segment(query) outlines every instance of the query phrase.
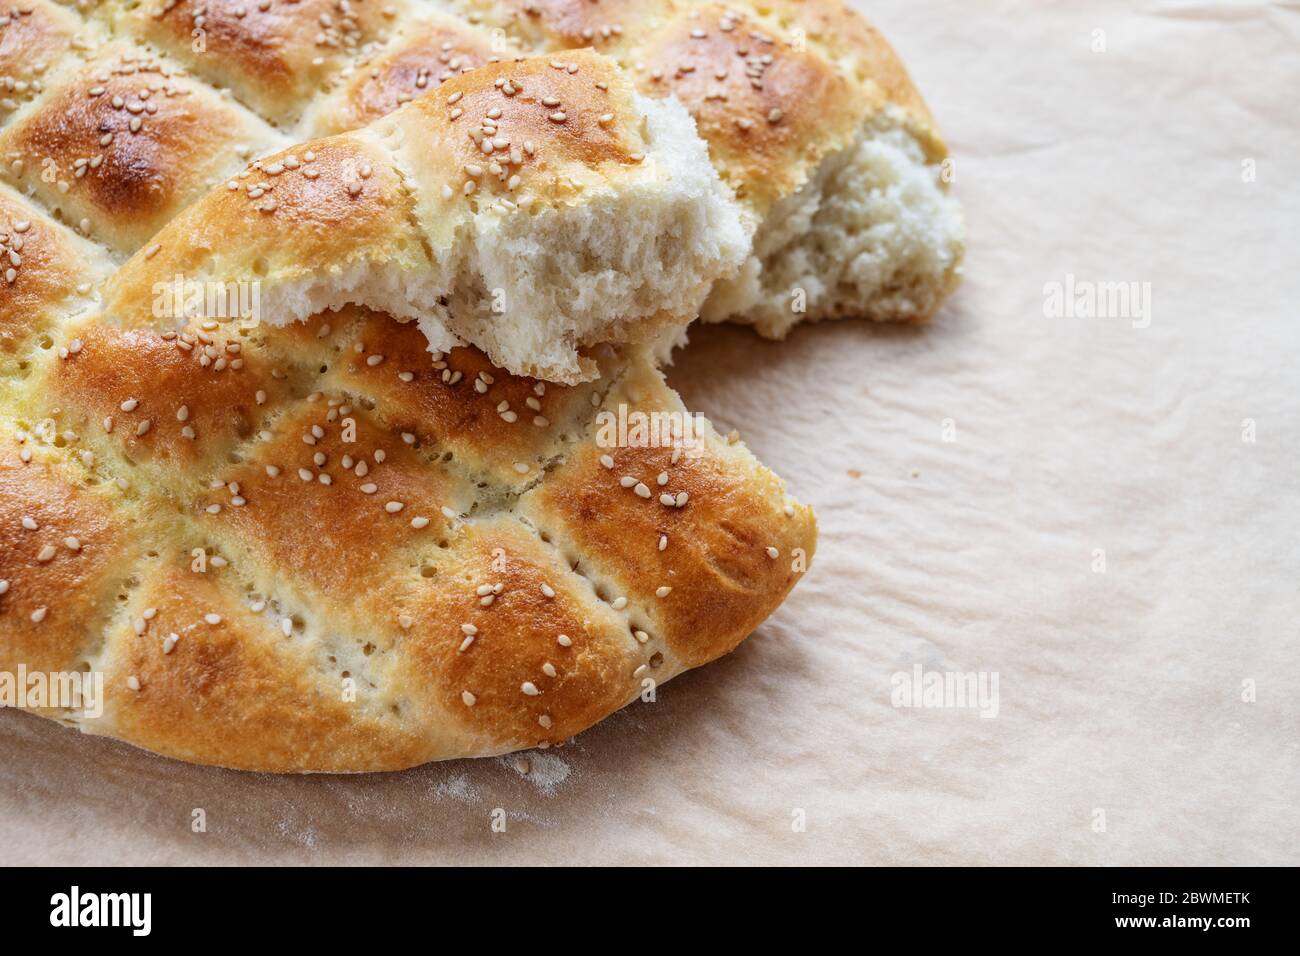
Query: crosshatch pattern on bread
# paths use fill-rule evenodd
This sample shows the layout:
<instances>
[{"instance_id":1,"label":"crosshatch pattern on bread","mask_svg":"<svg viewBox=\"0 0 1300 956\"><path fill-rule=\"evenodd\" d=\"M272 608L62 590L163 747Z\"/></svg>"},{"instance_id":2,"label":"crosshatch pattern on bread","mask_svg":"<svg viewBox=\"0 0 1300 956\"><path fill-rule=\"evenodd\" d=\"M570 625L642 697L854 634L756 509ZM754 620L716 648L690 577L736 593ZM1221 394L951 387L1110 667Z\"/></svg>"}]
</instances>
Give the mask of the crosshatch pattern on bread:
<instances>
[{"instance_id":1,"label":"crosshatch pattern on bread","mask_svg":"<svg viewBox=\"0 0 1300 956\"><path fill-rule=\"evenodd\" d=\"M637 98L682 102L708 146L709 159L755 231L739 273L713 285L703 317L747 322L776 337L798 321L849 315L923 322L957 281L962 253L960 217L947 189L946 150L921 99L880 34L835 0L727 4L566 0L208 0L0 1L0 659L0 668L105 674L104 714L90 720L54 707L36 712L184 760L271 771L363 771L560 743L673 675L727 653L779 605L813 556L815 520L739 443L703 427L698 453L602 443L601 413L686 413L640 344L578 350L583 372L566 386L506 372L472 347L434 352L416 325L353 306L287 325L198 320L174 332L96 321L113 295L138 310L169 255L156 238L263 157L288 157L303 138L341 134L351 169L422 108L398 113L426 93L445 110L464 73L541 52L558 78L596 51L617 61ZM377 161L362 190L390 182ZM565 128L601 127L602 111ZM242 241L227 221L223 249Z\"/></svg>"},{"instance_id":2,"label":"crosshatch pattern on bread","mask_svg":"<svg viewBox=\"0 0 1300 956\"><path fill-rule=\"evenodd\" d=\"M184 760L265 771L364 771L558 744L679 673L729 652L779 605L813 557L815 520L739 443L698 425L678 446L612 439L609 422L658 415L678 430L688 414L642 348L599 350L600 379L571 387L509 375L468 347L431 357L419 330L376 312L347 308L286 327L204 322L173 332L104 326L94 316L12 322L0 418L0 670L103 673L103 714L92 718L57 708L44 715ZM82 251L50 221L21 232L41 243L41 269L76 269Z\"/></svg>"}]
</instances>

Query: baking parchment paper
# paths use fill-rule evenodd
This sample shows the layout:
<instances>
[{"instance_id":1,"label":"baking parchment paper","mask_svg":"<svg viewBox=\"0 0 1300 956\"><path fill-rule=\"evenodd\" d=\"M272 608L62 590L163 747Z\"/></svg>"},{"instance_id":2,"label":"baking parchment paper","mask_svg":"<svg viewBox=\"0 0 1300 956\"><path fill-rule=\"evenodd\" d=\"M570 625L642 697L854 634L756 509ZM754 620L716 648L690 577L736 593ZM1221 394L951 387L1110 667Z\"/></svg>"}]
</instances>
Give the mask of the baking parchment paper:
<instances>
[{"instance_id":1,"label":"baking parchment paper","mask_svg":"<svg viewBox=\"0 0 1300 956\"><path fill-rule=\"evenodd\" d=\"M509 759L442 763L392 775L283 778L186 766L11 711L0 712L0 863L283 863L287 862L1093 864L1300 863L1298 824L1300 509L1300 6L1294 3L879 0L865 8L903 55L950 141L970 235L965 285L929 329L909 330L848 321L803 328L776 344L737 328L696 328L669 375L689 404L740 435L819 512L822 542L813 567L782 609L732 656L661 687L656 704L635 704L561 749L529 754L526 775ZM974 707L898 707L894 699L920 666L922 675L969 672L997 684L996 717ZM1070 283L1149 282L1150 307L1099 317L1052 315L1050 291ZM206 833L192 831L194 809L205 813Z\"/></svg>"}]
</instances>

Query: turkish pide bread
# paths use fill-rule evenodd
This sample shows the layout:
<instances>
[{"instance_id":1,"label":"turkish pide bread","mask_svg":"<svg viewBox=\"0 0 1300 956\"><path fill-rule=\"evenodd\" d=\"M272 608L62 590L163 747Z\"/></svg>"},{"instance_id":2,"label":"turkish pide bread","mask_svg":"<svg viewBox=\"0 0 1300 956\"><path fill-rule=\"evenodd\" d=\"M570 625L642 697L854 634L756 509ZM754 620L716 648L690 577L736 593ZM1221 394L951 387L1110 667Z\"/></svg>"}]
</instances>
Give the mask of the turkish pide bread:
<instances>
[{"instance_id":1,"label":"turkish pide bread","mask_svg":"<svg viewBox=\"0 0 1300 956\"><path fill-rule=\"evenodd\" d=\"M963 244L946 151L924 104L888 45L858 15L832 0L724 5L675 2L327 0L89 0L0 6L0 356L0 675L20 670L104 675L103 714L27 704L34 712L185 760L266 771L364 771L558 744L676 674L725 654L774 611L811 562L815 520L739 442L700 424L695 442L677 441L688 414L654 368L651 351L692 316L746 322L775 337L800 320L850 316L924 322L959 278ZM205 318L158 311L174 281L258 289L257 316ZM668 445L614 427L656 416L675 423Z\"/></svg>"},{"instance_id":2,"label":"turkish pide bread","mask_svg":"<svg viewBox=\"0 0 1300 956\"><path fill-rule=\"evenodd\" d=\"M431 357L416 326L351 306L287 326L200 323L174 332L114 327L88 317L5 316L11 355L0 399L0 671L104 674L102 716L45 708L44 715L183 760L265 771L367 771L558 744L682 671L728 653L778 606L813 558L815 520L739 442L690 417L639 346L597 349L601 377L572 387L512 376L469 347ZM23 285L82 266L83 249L41 213L25 209L34 265L23 264Z\"/></svg>"}]
</instances>

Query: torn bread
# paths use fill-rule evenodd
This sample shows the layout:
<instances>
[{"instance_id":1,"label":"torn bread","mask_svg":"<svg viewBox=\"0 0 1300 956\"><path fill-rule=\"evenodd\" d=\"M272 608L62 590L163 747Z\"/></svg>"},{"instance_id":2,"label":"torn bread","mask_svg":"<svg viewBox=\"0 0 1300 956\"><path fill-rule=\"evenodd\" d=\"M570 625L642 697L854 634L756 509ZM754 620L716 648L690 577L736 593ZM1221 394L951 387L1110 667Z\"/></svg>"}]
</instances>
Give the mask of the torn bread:
<instances>
[{"instance_id":1,"label":"torn bread","mask_svg":"<svg viewBox=\"0 0 1300 956\"><path fill-rule=\"evenodd\" d=\"M435 17L436 26L403 30L317 106L317 122L327 129L341 117L373 118L392 102L418 93L476 65L495 40L500 56L513 50L566 51L589 46L618 60L644 95L680 101L695 119L717 169L758 229L740 273L718 281L702 312L704 320L753 324L762 335L779 338L800 321L858 316L880 321L926 322L958 283L964 254L964 227L959 206L949 190L956 173L929 111L894 50L865 18L840 0L770 0L766 2L704 3L682 0L594 3L589 0L447 0L445 6L460 18L460 30Z\"/></svg>"},{"instance_id":2,"label":"torn bread","mask_svg":"<svg viewBox=\"0 0 1300 956\"><path fill-rule=\"evenodd\" d=\"M257 286L261 315L273 322L300 321L321 311L356 303L417 323L435 352L473 343L508 371L571 383L592 377L597 366L580 351L604 343L645 341L694 319L713 280L735 270L749 246L744 216L724 190L688 115L680 104L640 96L611 60L578 50L559 63L539 58L492 64L461 76L362 129L287 148L255 161L173 219L112 278L105 291L104 320L132 327L157 323L159 294L178 277L192 286L242 284Z\"/></svg>"}]
</instances>

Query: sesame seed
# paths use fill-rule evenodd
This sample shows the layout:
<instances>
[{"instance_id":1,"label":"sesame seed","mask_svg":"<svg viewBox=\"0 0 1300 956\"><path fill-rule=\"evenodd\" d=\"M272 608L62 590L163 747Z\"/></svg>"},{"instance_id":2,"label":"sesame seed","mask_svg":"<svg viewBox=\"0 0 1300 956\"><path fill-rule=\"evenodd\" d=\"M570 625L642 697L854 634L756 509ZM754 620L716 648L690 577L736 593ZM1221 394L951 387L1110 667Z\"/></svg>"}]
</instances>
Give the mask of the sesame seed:
<instances>
[{"instance_id":1,"label":"sesame seed","mask_svg":"<svg viewBox=\"0 0 1300 956\"><path fill-rule=\"evenodd\" d=\"M466 706L474 706L477 699L475 695L469 691L466 690L461 693L462 700Z\"/></svg>"},{"instance_id":2,"label":"sesame seed","mask_svg":"<svg viewBox=\"0 0 1300 956\"><path fill-rule=\"evenodd\" d=\"M164 654L170 654L174 649L179 638L177 634L171 633L163 641L162 649Z\"/></svg>"},{"instance_id":3,"label":"sesame seed","mask_svg":"<svg viewBox=\"0 0 1300 956\"><path fill-rule=\"evenodd\" d=\"M665 598L672 590L672 586L661 586L655 591L657 598Z\"/></svg>"},{"instance_id":4,"label":"sesame seed","mask_svg":"<svg viewBox=\"0 0 1300 956\"><path fill-rule=\"evenodd\" d=\"M572 646L572 639L564 634L560 634L557 638L557 644L562 647L568 647Z\"/></svg>"},{"instance_id":5,"label":"sesame seed","mask_svg":"<svg viewBox=\"0 0 1300 956\"><path fill-rule=\"evenodd\" d=\"M549 584L543 583L540 588L543 595L548 599L553 599L557 593L554 590Z\"/></svg>"},{"instance_id":6,"label":"sesame seed","mask_svg":"<svg viewBox=\"0 0 1300 956\"><path fill-rule=\"evenodd\" d=\"M668 544L668 539L667 535L661 534L659 539L658 546L658 550L662 552L665 550Z\"/></svg>"},{"instance_id":7,"label":"sesame seed","mask_svg":"<svg viewBox=\"0 0 1300 956\"><path fill-rule=\"evenodd\" d=\"M634 477L625 475L620 480L620 485L625 488L630 488L636 485L637 481Z\"/></svg>"},{"instance_id":8,"label":"sesame seed","mask_svg":"<svg viewBox=\"0 0 1300 956\"><path fill-rule=\"evenodd\" d=\"M649 635L644 630L635 630L634 635L635 639L640 643L645 644L649 639Z\"/></svg>"},{"instance_id":9,"label":"sesame seed","mask_svg":"<svg viewBox=\"0 0 1300 956\"><path fill-rule=\"evenodd\" d=\"M475 635L469 635L464 638L459 646L458 650L459 654L465 652L474 642L476 638Z\"/></svg>"},{"instance_id":10,"label":"sesame seed","mask_svg":"<svg viewBox=\"0 0 1300 956\"><path fill-rule=\"evenodd\" d=\"M614 459L609 454L602 454L599 459L602 466L608 469L612 470L615 464Z\"/></svg>"},{"instance_id":11,"label":"sesame seed","mask_svg":"<svg viewBox=\"0 0 1300 956\"><path fill-rule=\"evenodd\" d=\"M137 399L133 398L129 398L121 403L120 406L121 411L125 412L129 412L133 411L137 408L139 403Z\"/></svg>"},{"instance_id":12,"label":"sesame seed","mask_svg":"<svg viewBox=\"0 0 1300 956\"><path fill-rule=\"evenodd\" d=\"M620 596L613 601L611 605L615 610L621 610L625 608L628 602L626 597Z\"/></svg>"},{"instance_id":13,"label":"sesame seed","mask_svg":"<svg viewBox=\"0 0 1300 956\"><path fill-rule=\"evenodd\" d=\"M470 623L462 623L460 626L463 633L466 635L472 636L477 635L478 631L477 627Z\"/></svg>"},{"instance_id":14,"label":"sesame seed","mask_svg":"<svg viewBox=\"0 0 1300 956\"><path fill-rule=\"evenodd\" d=\"M526 681L521 684L521 688L522 693L528 696L536 696L540 694L539 689L530 681Z\"/></svg>"},{"instance_id":15,"label":"sesame seed","mask_svg":"<svg viewBox=\"0 0 1300 956\"><path fill-rule=\"evenodd\" d=\"M643 483L638 482L634 489L635 493L640 497L647 499L651 497L650 489Z\"/></svg>"},{"instance_id":16,"label":"sesame seed","mask_svg":"<svg viewBox=\"0 0 1300 956\"><path fill-rule=\"evenodd\" d=\"M430 522L428 518L423 516L413 517L410 523L412 528L419 530L427 527Z\"/></svg>"},{"instance_id":17,"label":"sesame seed","mask_svg":"<svg viewBox=\"0 0 1300 956\"><path fill-rule=\"evenodd\" d=\"M543 714L538 717L539 725L545 729L550 729L552 726L552 720L550 716Z\"/></svg>"},{"instance_id":18,"label":"sesame seed","mask_svg":"<svg viewBox=\"0 0 1300 956\"><path fill-rule=\"evenodd\" d=\"M137 675L130 675L126 682L128 688L133 691L137 692L141 690L141 683Z\"/></svg>"},{"instance_id":19,"label":"sesame seed","mask_svg":"<svg viewBox=\"0 0 1300 956\"><path fill-rule=\"evenodd\" d=\"M553 664L545 662L542 669L544 674L549 677L553 678L557 676L557 671Z\"/></svg>"},{"instance_id":20,"label":"sesame seed","mask_svg":"<svg viewBox=\"0 0 1300 956\"><path fill-rule=\"evenodd\" d=\"M43 621L47 614L47 606L40 606L31 613L30 620L34 623L39 623Z\"/></svg>"},{"instance_id":21,"label":"sesame seed","mask_svg":"<svg viewBox=\"0 0 1300 956\"><path fill-rule=\"evenodd\" d=\"M221 616L214 613L209 613L204 615L203 621L211 626L215 626L220 624L222 620Z\"/></svg>"},{"instance_id":22,"label":"sesame seed","mask_svg":"<svg viewBox=\"0 0 1300 956\"><path fill-rule=\"evenodd\" d=\"M385 508L386 512L393 514L400 512L404 507L404 503L397 501L390 501L386 503Z\"/></svg>"},{"instance_id":23,"label":"sesame seed","mask_svg":"<svg viewBox=\"0 0 1300 956\"><path fill-rule=\"evenodd\" d=\"M377 485L373 483L365 483L360 486L359 489L363 494L374 494L377 490Z\"/></svg>"},{"instance_id":24,"label":"sesame seed","mask_svg":"<svg viewBox=\"0 0 1300 956\"><path fill-rule=\"evenodd\" d=\"M780 552L776 547L770 546L766 548L767 556L771 559L775 559L779 557Z\"/></svg>"},{"instance_id":25,"label":"sesame seed","mask_svg":"<svg viewBox=\"0 0 1300 956\"><path fill-rule=\"evenodd\" d=\"M32 517L24 517L22 520L22 525L25 530L39 530L39 525Z\"/></svg>"},{"instance_id":26,"label":"sesame seed","mask_svg":"<svg viewBox=\"0 0 1300 956\"><path fill-rule=\"evenodd\" d=\"M56 556L57 550L53 545L46 544L37 555L38 562L45 563L53 559Z\"/></svg>"}]
</instances>

